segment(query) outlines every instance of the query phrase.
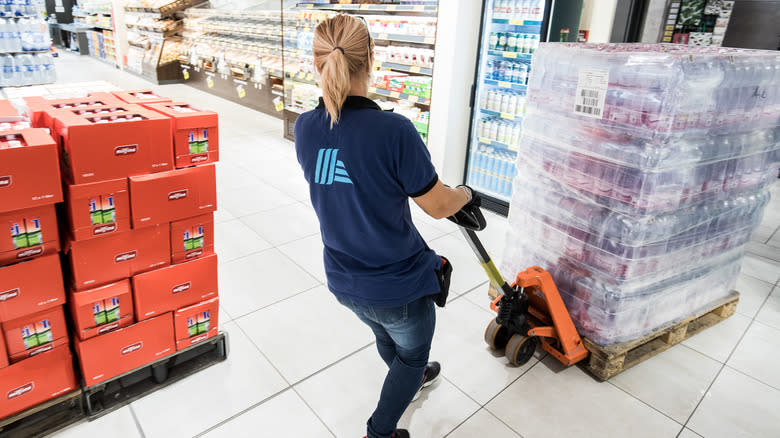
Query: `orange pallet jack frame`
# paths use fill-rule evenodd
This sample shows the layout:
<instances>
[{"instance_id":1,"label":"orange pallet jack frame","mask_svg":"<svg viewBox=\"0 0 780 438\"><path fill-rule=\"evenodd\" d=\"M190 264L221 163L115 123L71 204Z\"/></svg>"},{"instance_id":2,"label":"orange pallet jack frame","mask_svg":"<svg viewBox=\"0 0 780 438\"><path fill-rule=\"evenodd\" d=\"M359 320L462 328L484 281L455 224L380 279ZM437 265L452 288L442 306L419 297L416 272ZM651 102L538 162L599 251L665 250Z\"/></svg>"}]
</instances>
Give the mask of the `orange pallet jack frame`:
<instances>
[{"instance_id":1,"label":"orange pallet jack frame","mask_svg":"<svg viewBox=\"0 0 780 438\"><path fill-rule=\"evenodd\" d=\"M517 367L525 364L533 355L539 342L544 349L566 366L572 365L586 358L589 353L584 346L577 330L550 274L538 266L531 267L517 274L515 281L511 286L503 278L476 234L487 226L478 204L465 207L451 220L460 226L461 231L475 253L480 264L487 274L491 284L500 294L490 305L491 309L497 313L497 317L492 319L485 332L485 341L494 349L499 350L504 349L508 361Z\"/></svg>"}]
</instances>

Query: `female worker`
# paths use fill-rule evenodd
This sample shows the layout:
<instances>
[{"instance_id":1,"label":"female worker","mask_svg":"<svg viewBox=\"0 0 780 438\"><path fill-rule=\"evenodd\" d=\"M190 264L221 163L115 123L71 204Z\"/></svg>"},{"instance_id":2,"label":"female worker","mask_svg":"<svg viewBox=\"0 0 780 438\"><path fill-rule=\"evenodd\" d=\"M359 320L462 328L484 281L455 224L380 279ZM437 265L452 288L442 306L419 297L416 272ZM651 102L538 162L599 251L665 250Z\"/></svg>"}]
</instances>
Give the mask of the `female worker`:
<instances>
[{"instance_id":1,"label":"female worker","mask_svg":"<svg viewBox=\"0 0 780 438\"><path fill-rule=\"evenodd\" d=\"M412 198L426 213L437 219L451 216L471 200L471 190L463 185L453 190L440 182L424 143L410 120L400 115L384 111L366 95L373 62L373 42L364 21L354 16L338 15L320 23L315 30L313 45L314 64L321 77L323 95L317 108L301 115L295 125L296 153L310 187L311 201L319 219L324 247L324 262L329 288L341 304L349 308L375 333L378 352L389 368L376 409L367 422L367 438L409 437L409 432L395 427L406 408L422 387L430 385L440 372L440 364L428 361L435 323L434 296L439 293L443 260L427 246L412 222L408 198Z\"/></svg>"}]
</instances>

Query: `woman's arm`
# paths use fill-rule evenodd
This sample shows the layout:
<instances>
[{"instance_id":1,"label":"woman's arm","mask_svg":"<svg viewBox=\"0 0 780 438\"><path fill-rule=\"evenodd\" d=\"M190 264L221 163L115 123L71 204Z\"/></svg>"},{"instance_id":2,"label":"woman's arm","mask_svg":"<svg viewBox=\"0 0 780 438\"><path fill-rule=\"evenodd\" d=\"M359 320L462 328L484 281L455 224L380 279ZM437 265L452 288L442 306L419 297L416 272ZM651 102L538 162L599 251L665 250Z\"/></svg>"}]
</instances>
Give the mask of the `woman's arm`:
<instances>
[{"instance_id":1,"label":"woman's arm","mask_svg":"<svg viewBox=\"0 0 780 438\"><path fill-rule=\"evenodd\" d=\"M436 219L442 219L453 215L471 200L472 196L470 189L465 186L460 186L453 188L445 186L439 179L433 188L423 195L413 199L427 214Z\"/></svg>"}]
</instances>

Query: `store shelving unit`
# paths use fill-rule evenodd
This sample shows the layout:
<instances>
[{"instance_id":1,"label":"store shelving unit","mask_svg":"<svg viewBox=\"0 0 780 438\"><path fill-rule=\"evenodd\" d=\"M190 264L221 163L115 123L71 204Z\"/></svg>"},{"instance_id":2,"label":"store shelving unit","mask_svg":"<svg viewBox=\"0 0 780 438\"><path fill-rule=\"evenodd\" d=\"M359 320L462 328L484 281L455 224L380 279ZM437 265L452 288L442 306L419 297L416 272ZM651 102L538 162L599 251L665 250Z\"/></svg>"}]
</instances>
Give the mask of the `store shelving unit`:
<instances>
[{"instance_id":1,"label":"store shelving unit","mask_svg":"<svg viewBox=\"0 0 780 438\"><path fill-rule=\"evenodd\" d=\"M89 1L81 1L73 7L72 14L74 20L73 24L77 30L83 31L86 37L88 54L93 57L109 64L113 66L117 66L117 45L115 35L115 26L112 3L98 0L91 0Z\"/></svg>"},{"instance_id":2,"label":"store shelving unit","mask_svg":"<svg viewBox=\"0 0 780 438\"><path fill-rule=\"evenodd\" d=\"M219 9L191 9L185 12L182 31L183 39L183 49L180 55L181 68L184 82L192 86L282 119L283 103L283 59L282 54L285 39L296 37L282 32L281 1L266 1L249 10Z\"/></svg>"},{"instance_id":3,"label":"store shelving unit","mask_svg":"<svg viewBox=\"0 0 780 438\"><path fill-rule=\"evenodd\" d=\"M393 4L322 4L298 3L296 7L285 11L285 35L296 35L291 46L285 45L284 55L285 77L284 85L285 93L285 137L292 140L294 123L299 114L314 107L321 92L318 87L316 74L311 55L311 40L314 28L318 23L329 16L339 13L355 13L362 16L368 23L371 35L375 42L375 79L387 75L433 78L433 51L436 40L436 19L438 11L438 2L431 1L421 5ZM427 140L431 99L430 86L433 80L428 79L427 91L407 93L404 81L400 88L381 83L374 83L368 88L370 98L380 101L380 106L390 108L410 118L423 138ZM416 50L430 52L430 56L420 57L410 56L405 59L387 59L391 56L402 57L401 52L409 53ZM406 21L417 23L414 29ZM419 23L432 23L425 26Z\"/></svg>"}]
</instances>

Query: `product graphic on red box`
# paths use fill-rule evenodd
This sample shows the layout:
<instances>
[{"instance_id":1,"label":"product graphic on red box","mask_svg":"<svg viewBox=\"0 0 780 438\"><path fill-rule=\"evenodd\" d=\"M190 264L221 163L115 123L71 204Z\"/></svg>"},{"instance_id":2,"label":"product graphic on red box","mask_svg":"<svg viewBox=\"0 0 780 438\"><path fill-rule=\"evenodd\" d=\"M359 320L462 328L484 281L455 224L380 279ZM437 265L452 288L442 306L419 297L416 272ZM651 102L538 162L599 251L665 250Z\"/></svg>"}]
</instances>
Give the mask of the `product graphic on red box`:
<instances>
[{"instance_id":1,"label":"product graphic on red box","mask_svg":"<svg viewBox=\"0 0 780 438\"><path fill-rule=\"evenodd\" d=\"M0 213L0 266L41 256L57 253L60 247L56 213L54 205L32 208L4 213Z\"/></svg>"},{"instance_id":2,"label":"product graphic on red box","mask_svg":"<svg viewBox=\"0 0 780 438\"><path fill-rule=\"evenodd\" d=\"M216 181L215 166L211 164L148 175L130 177L131 209L134 228L157 224L162 224L214 212L217 206L216 197Z\"/></svg>"},{"instance_id":3,"label":"product graphic on red box","mask_svg":"<svg viewBox=\"0 0 780 438\"><path fill-rule=\"evenodd\" d=\"M172 121L174 144L175 167L181 168L218 161L219 148L218 129L218 116L216 112L197 109L185 103L177 102L173 103L161 103L148 105L149 108L170 117Z\"/></svg>"},{"instance_id":4,"label":"product graphic on red box","mask_svg":"<svg viewBox=\"0 0 780 438\"><path fill-rule=\"evenodd\" d=\"M160 96L148 89L142 90L118 91L112 93L118 98L125 102L132 104L153 104L158 103L171 102L171 99L166 97Z\"/></svg>"},{"instance_id":5,"label":"product graphic on red box","mask_svg":"<svg viewBox=\"0 0 780 438\"><path fill-rule=\"evenodd\" d=\"M79 338L83 340L131 325L134 321L132 292L129 279L82 292L71 292L69 299L69 305L75 328Z\"/></svg>"},{"instance_id":6,"label":"product graphic on red box","mask_svg":"<svg viewBox=\"0 0 780 438\"><path fill-rule=\"evenodd\" d=\"M174 315L174 320L177 350L181 350L188 347L204 341L218 334L218 320L219 298L215 298L184 308L177 310Z\"/></svg>"},{"instance_id":7,"label":"product graphic on red box","mask_svg":"<svg viewBox=\"0 0 780 438\"><path fill-rule=\"evenodd\" d=\"M28 109L27 114L31 121L34 127L47 128L51 128L51 118L47 113L56 109L76 108L101 105L119 105L125 103L110 93L102 92L92 93L85 97L50 100L40 96L28 97L23 98Z\"/></svg>"},{"instance_id":8,"label":"product graphic on red box","mask_svg":"<svg viewBox=\"0 0 780 438\"><path fill-rule=\"evenodd\" d=\"M71 111L60 110L55 115L53 135L63 146L63 168L65 180L73 184L82 184L169 170L173 168L171 125L170 119L156 112L139 107L133 111L98 115L79 116Z\"/></svg>"},{"instance_id":9,"label":"product graphic on red box","mask_svg":"<svg viewBox=\"0 0 780 438\"><path fill-rule=\"evenodd\" d=\"M41 129L26 129L18 131L5 131L0 136L0 212L11 211L57 203L62 201L62 194L57 147L55 143L46 131Z\"/></svg>"},{"instance_id":10,"label":"product graphic on red box","mask_svg":"<svg viewBox=\"0 0 780 438\"><path fill-rule=\"evenodd\" d=\"M120 280L147 271L170 265L170 253L169 230L168 225L161 225L111 234L102 238L79 241L69 241L64 250L68 253L74 280L74 290L80 291Z\"/></svg>"},{"instance_id":11,"label":"product graphic on red box","mask_svg":"<svg viewBox=\"0 0 780 438\"><path fill-rule=\"evenodd\" d=\"M83 341L74 338L74 345L79 357L85 384L89 387L106 380L143 366L175 352L175 348L172 313L167 313L157 317L136 323L130 326Z\"/></svg>"},{"instance_id":12,"label":"product graphic on red box","mask_svg":"<svg viewBox=\"0 0 780 438\"><path fill-rule=\"evenodd\" d=\"M0 370L0 391L4 394L0 398L0 418L5 418L46 401L62 396L78 388L74 372L71 353L67 346L63 346L7 367Z\"/></svg>"},{"instance_id":13,"label":"product graphic on red box","mask_svg":"<svg viewBox=\"0 0 780 438\"><path fill-rule=\"evenodd\" d=\"M114 180L78 185L69 185L66 189L66 202L69 216L71 237L75 240L84 240L98 237L117 232L131 230L130 200L127 177Z\"/></svg>"},{"instance_id":14,"label":"product graphic on red box","mask_svg":"<svg viewBox=\"0 0 780 438\"><path fill-rule=\"evenodd\" d=\"M136 318L140 320L164 313L172 311L216 297L218 293L218 273L217 254L212 254L189 262L178 264L137 275L132 280L133 284Z\"/></svg>"},{"instance_id":15,"label":"product graphic on red box","mask_svg":"<svg viewBox=\"0 0 780 438\"><path fill-rule=\"evenodd\" d=\"M54 254L32 260L11 265L0 268L0 321L8 321L48 309L63 305L65 301L65 294L59 256Z\"/></svg>"},{"instance_id":16,"label":"product graphic on red box","mask_svg":"<svg viewBox=\"0 0 780 438\"><path fill-rule=\"evenodd\" d=\"M197 258L214 253L214 227L213 212L208 214L178 221L171 223L171 237L172 263L179 263Z\"/></svg>"},{"instance_id":17,"label":"product graphic on red box","mask_svg":"<svg viewBox=\"0 0 780 438\"><path fill-rule=\"evenodd\" d=\"M16 319L3 322L2 327L4 334L8 353L11 363L17 362L63 345L67 345L68 341L67 327L62 305L57 307L21 317Z\"/></svg>"}]
</instances>

